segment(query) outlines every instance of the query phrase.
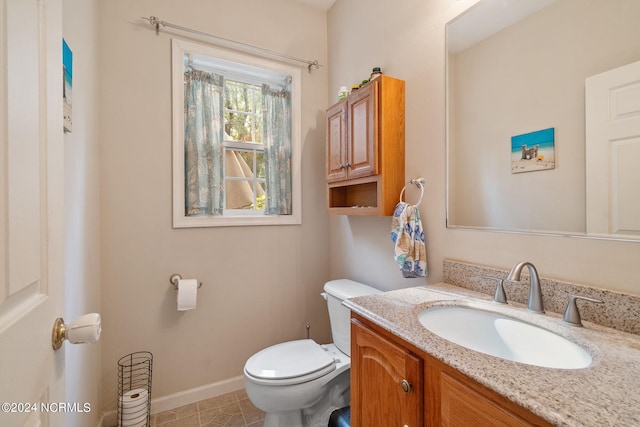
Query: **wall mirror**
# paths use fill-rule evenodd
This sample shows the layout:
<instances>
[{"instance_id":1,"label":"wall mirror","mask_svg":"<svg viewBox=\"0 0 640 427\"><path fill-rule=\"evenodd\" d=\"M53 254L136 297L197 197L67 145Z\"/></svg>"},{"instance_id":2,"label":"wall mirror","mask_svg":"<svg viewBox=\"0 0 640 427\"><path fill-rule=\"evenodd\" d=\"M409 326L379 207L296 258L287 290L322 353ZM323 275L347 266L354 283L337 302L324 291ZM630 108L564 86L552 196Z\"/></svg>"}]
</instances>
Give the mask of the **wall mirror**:
<instances>
[{"instance_id":1,"label":"wall mirror","mask_svg":"<svg viewBox=\"0 0 640 427\"><path fill-rule=\"evenodd\" d=\"M447 175L447 227L564 235L640 241L640 86L640 39L636 30L640 17L640 0L482 0L446 25ZM624 134L610 136L612 117L627 126ZM625 69L627 83L611 83L610 75L619 73Z\"/></svg>"}]
</instances>

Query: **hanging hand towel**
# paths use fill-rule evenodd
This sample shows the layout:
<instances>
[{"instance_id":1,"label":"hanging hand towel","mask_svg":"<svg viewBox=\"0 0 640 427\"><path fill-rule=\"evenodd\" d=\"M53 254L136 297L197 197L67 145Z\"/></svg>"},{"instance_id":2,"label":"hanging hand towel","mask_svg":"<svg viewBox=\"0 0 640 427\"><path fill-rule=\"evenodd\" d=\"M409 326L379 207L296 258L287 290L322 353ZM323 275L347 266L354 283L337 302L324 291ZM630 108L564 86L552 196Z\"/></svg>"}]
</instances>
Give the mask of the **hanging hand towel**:
<instances>
[{"instance_id":1,"label":"hanging hand towel","mask_svg":"<svg viewBox=\"0 0 640 427\"><path fill-rule=\"evenodd\" d=\"M427 272L426 248L423 228L418 207L401 202L396 206L392 220L391 240L395 243L394 254L394 259L405 278L426 277Z\"/></svg>"}]
</instances>

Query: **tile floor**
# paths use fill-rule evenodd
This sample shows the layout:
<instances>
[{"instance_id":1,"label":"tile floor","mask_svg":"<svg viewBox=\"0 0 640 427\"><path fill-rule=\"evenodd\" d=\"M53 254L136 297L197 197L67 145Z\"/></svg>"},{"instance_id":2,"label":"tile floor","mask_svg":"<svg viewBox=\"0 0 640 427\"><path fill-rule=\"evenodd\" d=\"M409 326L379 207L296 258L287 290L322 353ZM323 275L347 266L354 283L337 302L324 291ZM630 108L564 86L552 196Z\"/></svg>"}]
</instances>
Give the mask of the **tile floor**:
<instances>
[{"instance_id":1,"label":"tile floor","mask_svg":"<svg viewBox=\"0 0 640 427\"><path fill-rule=\"evenodd\" d=\"M254 406L248 398L244 390L240 390L219 396L160 413L155 414L151 416L151 427L217 427L221 426L228 427L263 427L265 414Z\"/></svg>"}]
</instances>

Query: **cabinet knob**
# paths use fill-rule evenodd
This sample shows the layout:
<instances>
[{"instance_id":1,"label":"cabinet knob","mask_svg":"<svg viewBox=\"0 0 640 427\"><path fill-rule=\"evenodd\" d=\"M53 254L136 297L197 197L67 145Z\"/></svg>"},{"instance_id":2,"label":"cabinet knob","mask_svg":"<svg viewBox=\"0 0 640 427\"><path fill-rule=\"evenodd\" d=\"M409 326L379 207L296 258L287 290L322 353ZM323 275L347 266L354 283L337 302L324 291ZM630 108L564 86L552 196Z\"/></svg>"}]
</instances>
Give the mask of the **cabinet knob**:
<instances>
[{"instance_id":1,"label":"cabinet knob","mask_svg":"<svg viewBox=\"0 0 640 427\"><path fill-rule=\"evenodd\" d=\"M346 168L350 168L351 166L350 162L349 164L348 162L345 166Z\"/></svg>"},{"instance_id":2,"label":"cabinet knob","mask_svg":"<svg viewBox=\"0 0 640 427\"><path fill-rule=\"evenodd\" d=\"M340 164L339 169L342 169L340 170L345 169L345 166L342 164Z\"/></svg>"},{"instance_id":3,"label":"cabinet knob","mask_svg":"<svg viewBox=\"0 0 640 427\"><path fill-rule=\"evenodd\" d=\"M411 384L405 379L403 379L401 383L401 386L403 390L405 393L409 393L411 390Z\"/></svg>"}]
</instances>

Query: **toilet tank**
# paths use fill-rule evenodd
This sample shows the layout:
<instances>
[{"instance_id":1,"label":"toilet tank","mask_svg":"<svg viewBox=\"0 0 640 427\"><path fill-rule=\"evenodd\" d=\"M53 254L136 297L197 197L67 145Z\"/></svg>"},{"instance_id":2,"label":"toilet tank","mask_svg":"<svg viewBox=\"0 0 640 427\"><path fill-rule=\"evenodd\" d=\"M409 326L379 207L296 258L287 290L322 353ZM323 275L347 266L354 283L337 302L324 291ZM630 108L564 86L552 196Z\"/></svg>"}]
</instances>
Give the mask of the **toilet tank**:
<instances>
[{"instance_id":1,"label":"toilet tank","mask_svg":"<svg viewBox=\"0 0 640 427\"><path fill-rule=\"evenodd\" d=\"M324 286L325 295L323 295L327 301L332 333L333 341L337 348L345 354L350 356L350 310L342 305L342 301L351 298L381 293L383 292L367 285L346 279L340 279L327 282Z\"/></svg>"}]
</instances>

